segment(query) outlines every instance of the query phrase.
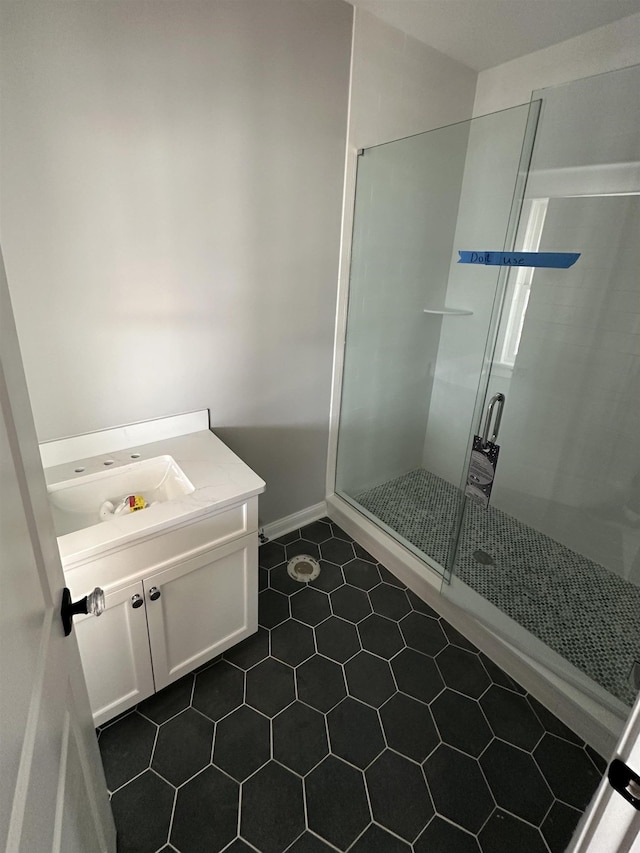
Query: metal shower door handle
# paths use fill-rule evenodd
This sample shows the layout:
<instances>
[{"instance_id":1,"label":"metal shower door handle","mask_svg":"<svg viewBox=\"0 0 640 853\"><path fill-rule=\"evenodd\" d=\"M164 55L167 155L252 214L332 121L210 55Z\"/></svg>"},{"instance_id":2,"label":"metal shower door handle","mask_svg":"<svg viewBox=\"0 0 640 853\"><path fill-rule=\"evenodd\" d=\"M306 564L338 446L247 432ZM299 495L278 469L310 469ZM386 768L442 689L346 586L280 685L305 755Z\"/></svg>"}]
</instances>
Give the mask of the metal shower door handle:
<instances>
[{"instance_id":1,"label":"metal shower door handle","mask_svg":"<svg viewBox=\"0 0 640 853\"><path fill-rule=\"evenodd\" d=\"M497 393L491 399L488 405L482 437L482 444L483 448L487 446L489 442L495 443L498 437L505 399L505 395L501 393ZM497 412L491 436L489 436L494 410L497 406Z\"/></svg>"}]
</instances>

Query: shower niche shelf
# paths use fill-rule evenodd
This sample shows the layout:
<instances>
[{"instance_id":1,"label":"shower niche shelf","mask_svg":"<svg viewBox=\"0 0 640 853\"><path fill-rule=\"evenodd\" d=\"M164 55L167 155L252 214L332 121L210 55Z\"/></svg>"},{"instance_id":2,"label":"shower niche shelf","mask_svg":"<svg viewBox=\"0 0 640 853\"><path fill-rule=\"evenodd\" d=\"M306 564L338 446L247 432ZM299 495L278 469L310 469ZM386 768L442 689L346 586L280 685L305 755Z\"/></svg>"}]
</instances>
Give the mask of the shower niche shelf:
<instances>
[{"instance_id":1,"label":"shower niche shelf","mask_svg":"<svg viewBox=\"0 0 640 853\"><path fill-rule=\"evenodd\" d=\"M423 309L423 313L428 314L444 316L468 316L473 315L473 311L466 309L461 309L445 307L440 308L429 308Z\"/></svg>"}]
</instances>

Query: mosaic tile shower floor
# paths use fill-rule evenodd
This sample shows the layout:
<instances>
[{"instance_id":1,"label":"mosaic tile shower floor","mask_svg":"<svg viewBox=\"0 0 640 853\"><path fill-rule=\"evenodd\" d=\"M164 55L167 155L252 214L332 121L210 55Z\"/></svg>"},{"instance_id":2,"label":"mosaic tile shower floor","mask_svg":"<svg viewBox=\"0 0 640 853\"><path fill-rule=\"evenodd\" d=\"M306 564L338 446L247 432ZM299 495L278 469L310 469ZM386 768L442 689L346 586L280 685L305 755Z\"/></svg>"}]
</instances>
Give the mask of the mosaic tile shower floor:
<instances>
[{"instance_id":1,"label":"mosaic tile shower floor","mask_svg":"<svg viewBox=\"0 0 640 853\"><path fill-rule=\"evenodd\" d=\"M99 743L117 829L119 853L497 853L562 853L607 766L603 759L333 523L324 519L260 547L259 632L99 729ZM304 553L321 560L321 575L307 586L288 577L286 560Z\"/></svg>"},{"instance_id":2,"label":"mosaic tile shower floor","mask_svg":"<svg viewBox=\"0 0 640 853\"><path fill-rule=\"evenodd\" d=\"M629 675L634 659L640 659L640 588L492 506L487 511L470 501L467 506L460 542L456 574L468 585L612 694L630 706L636 696L629 683ZM461 494L459 489L428 471L419 469L356 496L357 502L415 546L444 566L450 557L450 530L460 508ZM472 556L475 550L485 551L494 559L494 565L482 565Z\"/></svg>"}]
</instances>

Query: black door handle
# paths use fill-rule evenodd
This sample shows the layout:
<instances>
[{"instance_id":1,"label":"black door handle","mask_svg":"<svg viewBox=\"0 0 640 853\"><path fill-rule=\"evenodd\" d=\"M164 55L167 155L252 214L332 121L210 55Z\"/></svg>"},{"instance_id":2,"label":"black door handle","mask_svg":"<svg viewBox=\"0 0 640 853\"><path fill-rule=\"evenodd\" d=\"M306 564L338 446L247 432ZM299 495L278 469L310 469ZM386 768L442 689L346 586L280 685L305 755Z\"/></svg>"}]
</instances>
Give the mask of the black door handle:
<instances>
[{"instance_id":1,"label":"black door handle","mask_svg":"<svg viewBox=\"0 0 640 853\"><path fill-rule=\"evenodd\" d=\"M105 599L103 590L97 586L91 593L75 602L72 602L71 594L69 588L64 588L63 593L61 609L61 617L65 636L69 636L72 630L73 624L72 620L75 615L82 614L89 614L97 616L101 615L105 608Z\"/></svg>"}]
</instances>

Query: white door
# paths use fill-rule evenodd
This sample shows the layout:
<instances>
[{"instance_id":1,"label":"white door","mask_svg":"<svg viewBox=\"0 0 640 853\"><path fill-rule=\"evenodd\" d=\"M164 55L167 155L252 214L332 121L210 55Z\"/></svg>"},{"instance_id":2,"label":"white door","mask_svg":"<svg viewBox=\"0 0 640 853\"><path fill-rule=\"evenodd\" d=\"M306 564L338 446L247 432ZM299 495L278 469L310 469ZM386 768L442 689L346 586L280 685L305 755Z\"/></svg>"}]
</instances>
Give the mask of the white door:
<instances>
[{"instance_id":1,"label":"white door","mask_svg":"<svg viewBox=\"0 0 640 853\"><path fill-rule=\"evenodd\" d=\"M640 785L632 783L630 793L635 796L636 801L635 806L614 789L605 775L576 831L568 853L640 853ZM613 759L620 759L636 776L640 778L640 694L639 694L615 751Z\"/></svg>"},{"instance_id":2,"label":"white door","mask_svg":"<svg viewBox=\"0 0 640 853\"><path fill-rule=\"evenodd\" d=\"M115 832L75 636L65 638L59 613L64 580L46 496L46 490L2 260L0 255L0 457L1 461L0 526L0 764L3 773L0 788L0 849L12 853L115 853Z\"/></svg>"}]
</instances>

